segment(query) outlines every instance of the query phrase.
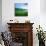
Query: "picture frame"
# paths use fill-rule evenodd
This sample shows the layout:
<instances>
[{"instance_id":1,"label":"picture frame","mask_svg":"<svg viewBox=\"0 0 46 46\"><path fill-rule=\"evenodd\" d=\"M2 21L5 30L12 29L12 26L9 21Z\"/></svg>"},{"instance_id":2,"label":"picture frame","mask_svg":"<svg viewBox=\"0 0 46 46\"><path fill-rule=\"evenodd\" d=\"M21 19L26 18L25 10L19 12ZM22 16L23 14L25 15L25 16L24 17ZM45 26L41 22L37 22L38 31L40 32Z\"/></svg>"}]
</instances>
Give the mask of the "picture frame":
<instances>
[{"instance_id":1,"label":"picture frame","mask_svg":"<svg viewBox=\"0 0 46 46\"><path fill-rule=\"evenodd\" d=\"M28 3L15 3L15 16L28 16Z\"/></svg>"}]
</instances>

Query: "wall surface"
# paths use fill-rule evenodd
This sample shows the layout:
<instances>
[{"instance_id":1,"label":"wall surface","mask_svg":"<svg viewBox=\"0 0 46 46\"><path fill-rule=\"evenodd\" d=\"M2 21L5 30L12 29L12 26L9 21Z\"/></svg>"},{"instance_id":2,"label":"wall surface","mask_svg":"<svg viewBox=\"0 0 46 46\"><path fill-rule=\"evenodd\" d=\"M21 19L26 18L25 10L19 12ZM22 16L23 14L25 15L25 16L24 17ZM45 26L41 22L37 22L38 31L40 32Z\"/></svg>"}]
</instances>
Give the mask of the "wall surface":
<instances>
[{"instance_id":1,"label":"wall surface","mask_svg":"<svg viewBox=\"0 0 46 46\"><path fill-rule=\"evenodd\" d=\"M46 20L45 22L46 18L46 0L40 0L40 23L43 28L44 31L46 31Z\"/></svg>"},{"instance_id":2,"label":"wall surface","mask_svg":"<svg viewBox=\"0 0 46 46\"><path fill-rule=\"evenodd\" d=\"M3 29L1 30L6 31L8 30L8 27L7 22L9 22L9 20L13 19L14 21L19 20L19 22L23 22L22 23L26 21L24 20L30 20L31 23L34 23L33 28L33 44L34 46L38 46L38 38L36 36L37 31L36 30L36 26L37 28L39 24L44 28L42 29L46 30L45 26L46 28L46 20L45 22L46 18L46 15L42 12L44 9L42 11L42 9L44 5L43 6L41 5L45 3L41 2L44 0L39 1L41 0L2 0L2 23ZM14 3L28 3L28 16L26 17L18 17L14 16Z\"/></svg>"},{"instance_id":3,"label":"wall surface","mask_svg":"<svg viewBox=\"0 0 46 46\"><path fill-rule=\"evenodd\" d=\"M40 16L39 18L40 14L40 0L39 1L35 0L36 1L32 0L3 0L2 3L2 24L4 27L4 31L7 30L6 25L8 24L6 24L10 19L17 20L15 19L19 20L19 22L25 22L26 19L27 21L27 19L31 21L32 23L36 24L36 25L40 23ZM28 3L28 16L26 17L18 17L14 16L14 3L23 3L24 2ZM20 21L20 20L21 20L22 21Z\"/></svg>"},{"instance_id":4,"label":"wall surface","mask_svg":"<svg viewBox=\"0 0 46 46\"><path fill-rule=\"evenodd\" d=\"M2 0L0 0L0 31L2 31Z\"/></svg>"}]
</instances>

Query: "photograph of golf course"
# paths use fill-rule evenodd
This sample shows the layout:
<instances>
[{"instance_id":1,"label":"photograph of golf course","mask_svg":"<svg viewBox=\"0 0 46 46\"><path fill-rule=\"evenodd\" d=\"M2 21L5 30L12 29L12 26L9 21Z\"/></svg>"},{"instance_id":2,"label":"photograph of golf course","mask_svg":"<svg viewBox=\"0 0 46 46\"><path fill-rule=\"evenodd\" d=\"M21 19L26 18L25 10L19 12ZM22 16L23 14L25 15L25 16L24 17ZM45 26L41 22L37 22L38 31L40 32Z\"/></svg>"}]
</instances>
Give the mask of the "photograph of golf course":
<instances>
[{"instance_id":1,"label":"photograph of golf course","mask_svg":"<svg viewBox=\"0 0 46 46\"><path fill-rule=\"evenodd\" d=\"M28 4L26 3L16 3L15 6L15 16L28 16Z\"/></svg>"}]
</instances>

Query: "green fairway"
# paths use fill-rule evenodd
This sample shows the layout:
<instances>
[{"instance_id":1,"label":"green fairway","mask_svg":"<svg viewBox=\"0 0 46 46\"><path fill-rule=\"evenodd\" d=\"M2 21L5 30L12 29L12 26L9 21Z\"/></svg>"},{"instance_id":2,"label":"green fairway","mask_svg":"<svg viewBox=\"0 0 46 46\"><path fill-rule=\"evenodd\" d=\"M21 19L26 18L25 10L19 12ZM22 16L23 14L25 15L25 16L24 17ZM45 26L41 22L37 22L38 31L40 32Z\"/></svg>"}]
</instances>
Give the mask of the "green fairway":
<instances>
[{"instance_id":1,"label":"green fairway","mask_svg":"<svg viewBox=\"0 0 46 46\"><path fill-rule=\"evenodd\" d=\"M15 8L15 16L28 16L28 12L27 9Z\"/></svg>"}]
</instances>

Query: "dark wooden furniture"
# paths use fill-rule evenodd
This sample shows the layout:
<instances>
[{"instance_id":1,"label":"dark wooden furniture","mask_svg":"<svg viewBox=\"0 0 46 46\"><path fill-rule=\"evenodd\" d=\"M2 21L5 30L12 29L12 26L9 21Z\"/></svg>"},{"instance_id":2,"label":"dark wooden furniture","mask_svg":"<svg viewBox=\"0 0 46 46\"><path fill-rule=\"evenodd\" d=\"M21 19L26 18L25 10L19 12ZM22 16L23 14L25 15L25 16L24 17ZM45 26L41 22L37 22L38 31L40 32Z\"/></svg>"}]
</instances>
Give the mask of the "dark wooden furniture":
<instances>
[{"instance_id":1,"label":"dark wooden furniture","mask_svg":"<svg viewBox=\"0 0 46 46\"><path fill-rule=\"evenodd\" d=\"M23 44L22 46L33 46L33 29L32 31L33 26L32 28L33 23L6 23L10 26L8 27L9 29L10 32L11 30L12 36L13 41L20 43L24 43Z\"/></svg>"}]
</instances>

